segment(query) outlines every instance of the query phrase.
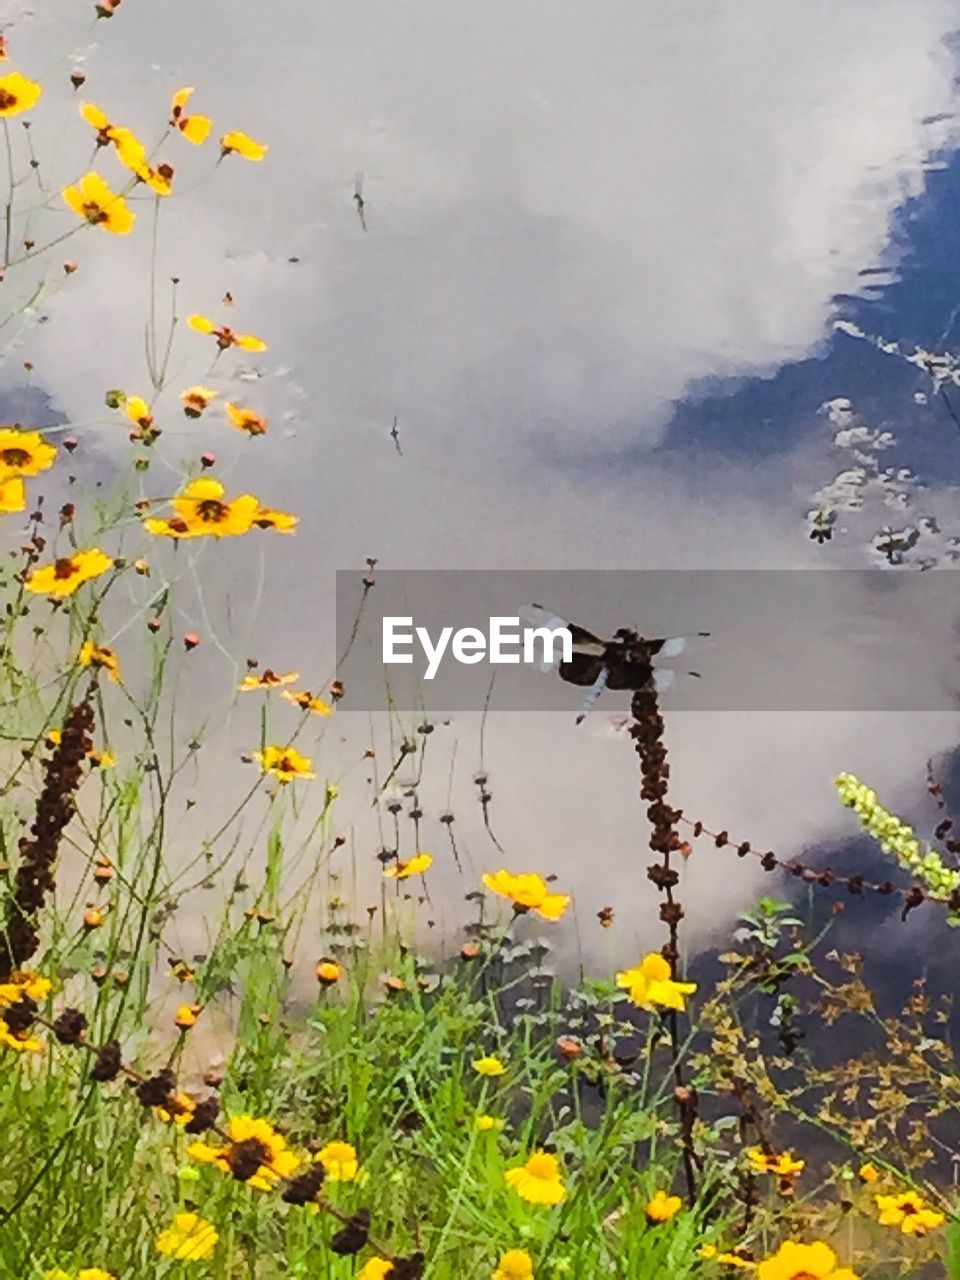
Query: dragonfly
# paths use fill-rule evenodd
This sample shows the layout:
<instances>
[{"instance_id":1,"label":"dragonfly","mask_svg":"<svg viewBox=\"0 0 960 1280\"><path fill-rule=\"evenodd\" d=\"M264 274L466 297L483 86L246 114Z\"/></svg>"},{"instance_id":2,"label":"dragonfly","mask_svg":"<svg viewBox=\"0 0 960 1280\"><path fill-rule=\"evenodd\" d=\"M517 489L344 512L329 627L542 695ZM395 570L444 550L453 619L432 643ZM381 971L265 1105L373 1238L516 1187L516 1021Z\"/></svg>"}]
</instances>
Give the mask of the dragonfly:
<instances>
[{"instance_id":1,"label":"dragonfly","mask_svg":"<svg viewBox=\"0 0 960 1280\"><path fill-rule=\"evenodd\" d=\"M557 669L562 680L588 689L576 719L578 725L582 723L597 704L605 689L638 691L652 686L658 693L669 688L677 674L674 669L661 667L661 661L676 658L686 652L692 642L709 637L708 631L670 637L647 638L636 628L619 627L608 640L602 639L589 630L568 621L537 604L522 610L522 616L531 625L552 630L567 629L571 635L571 661L546 659L539 665L542 672ZM700 679L700 672L688 671L689 675Z\"/></svg>"},{"instance_id":2,"label":"dragonfly","mask_svg":"<svg viewBox=\"0 0 960 1280\"><path fill-rule=\"evenodd\" d=\"M355 187L354 194L352 198L355 203L359 220L363 231L367 232L366 213L366 203L363 194L363 173L358 171L355 176Z\"/></svg>"}]
</instances>

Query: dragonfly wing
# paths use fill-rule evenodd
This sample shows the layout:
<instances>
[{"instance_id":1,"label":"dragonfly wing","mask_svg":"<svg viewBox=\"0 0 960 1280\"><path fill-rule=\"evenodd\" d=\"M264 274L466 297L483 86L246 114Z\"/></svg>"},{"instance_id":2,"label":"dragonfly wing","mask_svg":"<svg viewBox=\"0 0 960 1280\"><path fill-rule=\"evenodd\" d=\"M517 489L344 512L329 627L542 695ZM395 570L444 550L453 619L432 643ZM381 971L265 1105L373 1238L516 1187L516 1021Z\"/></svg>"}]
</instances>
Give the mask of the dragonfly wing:
<instances>
[{"instance_id":1,"label":"dragonfly wing","mask_svg":"<svg viewBox=\"0 0 960 1280\"><path fill-rule=\"evenodd\" d=\"M697 647L697 642L710 636L710 632L697 632L688 634L651 640L646 642L656 658L674 658L686 652L692 647Z\"/></svg>"},{"instance_id":2,"label":"dragonfly wing","mask_svg":"<svg viewBox=\"0 0 960 1280\"><path fill-rule=\"evenodd\" d=\"M684 652L688 646L688 638L679 636L666 639L659 649L659 655L665 658L670 658L678 656Z\"/></svg>"},{"instance_id":3,"label":"dragonfly wing","mask_svg":"<svg viewBox=\"0 0 960 1280\"><path fill-rule=\"evenodd\" d=\"M523 622L532 627L551 632L566 630L570 633L573 652L595 656L601 656L605 649L604 643L589 631L568 622L560 616L537 604L520 608L519 614ZM556 646L552 649L552 658L545 657L538 665L541 672L550 672L556 669L558 661Z\"/></svg>"},{"instance_id":4,"label":"dragonfly wing","mask_svg":"<svg viewBox=\"0 0 960 1280\"><path fill-rule=\"evenodd\" d=\"M675 678L676 673L671 669L658 669L653 672L654 689L659 693L663 692L671 686Z\"/></svg>"},{"instance_id":5,"label":"dragonfly wing","mask_svg":"<svg viewBox=\"0 0 960 1280\"><path fill-rule=\"evenodd\" d=\"M577 725L580 725L596 704L603 692L609 678L609 672L607 668L603 667L587 694L576 720Z\"/></svg>"}]
</instances>

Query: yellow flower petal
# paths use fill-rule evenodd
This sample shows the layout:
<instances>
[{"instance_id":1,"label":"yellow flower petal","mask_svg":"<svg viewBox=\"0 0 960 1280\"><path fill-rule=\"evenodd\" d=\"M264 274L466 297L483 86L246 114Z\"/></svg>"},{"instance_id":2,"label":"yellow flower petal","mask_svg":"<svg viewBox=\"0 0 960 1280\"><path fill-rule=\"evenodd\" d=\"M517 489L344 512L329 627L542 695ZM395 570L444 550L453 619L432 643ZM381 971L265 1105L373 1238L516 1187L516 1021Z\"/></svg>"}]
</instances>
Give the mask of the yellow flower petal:
<instances>
[{"instance_id":1,"label":"yellow flower petal","mask_svg":"<svg viewBox=\"0 0 960 1280\"><path fill-rule=\"evenodd\" d=\"M422 874L433 864L433 856L425 852L420 852L407 861L397 861L383 872L386 878L405 879L415 875Z\"/></svg>"},{"instance_id":2,"label":"yellow flower petal","mask_svg":"<svg viewBox=\"0 0 960 1280\"><path fill-rule=\"evenodd\" d=\"M0 479L0 514L20 512L26 508L26 492L23 480L19 477L10 477L5 479Z\"/></svg>"},{"instance_id":3,"label":"yellow flower petal","mask_svg":"<svg viewBox=\"0 0 960 1280\"><path fill-rule=\"evenodd\" d=\"M220 142L222 154L236 153L248 161L261 161L267 153L268 147L254 140L241 131L232 131L223 135Z\"/></svg>"},{"instance_id":4,"label":"yellow flower petal","mask_svg":"<svg viewBox=\"0 0 960 1280\"><path fill-rule=\"evenodd\" d=\"M62 195L69 207L92 225L99 226L113 234L128 234L134 225L136 215L128 208L122 196L113 193L101 176L94 172L88 172L80 181L78 186L64 188Z\"/></svg>"},{"instance_id":5,"label":"yellow flower petal","mask_svg":"<svg viewBox=\"0 0 960 1280\"><path fill-rule=\"evenodd\" d=\"M155 1241L157 1251L180 1261L194 1261L203 1259L213 1252L219 1239L219 1234L213 1224L191 1212L175 1214L172 1226L159 1233Z\"/></svg>"},{"instance_id":6,"label":"yellow flower petal","mask_svg":"<svg viewBox=\"0 0 960 1280\"><path fill-rule=\"evenodd\" d=\"M526 1250L517 1248L508 1250L500 1256L496 1269L493 1274L492 1280L533 1280L534 1275L532 1258Z\"/></svg>"},{"instance_id":7,"label":"yellow flower petal","mask_svg":"<svg viewBox=\"0 0 960 1280\"><path fill-rule=\"evenodd\" d=\"M24 583L27 589L39 594L46 594L62 598L72 594L80 586L107 571L113 564L113 560L98 548L76 552L73 556L62 558L48 565L37 566Z\"/></svg>"},{"instance_id":8,"label":"yellow flower petal","mask_svg":"<svg viewBox=\"0 0 960 1280\"><path fill-rule=\"evenodd\" d=\"M11 117L31 108L41 96L42 88L38 83L29 80L18 72L12 72L0 78L0 117Z\"/></svg>"},{"instance_id":9,"label":"yellow flower petal","mask_svg":"<svg viewBox=\"0 0 960 1280\"><path fill-rule=\"evenodd\" d=\"M357 1179L359 1171L359 1163L356 1149L349 1143L342 1141L332 1141L324 1146L316 1155L315 1161L323 1165L326 1178L331 1181L351 1182Z\"/></svg>"},{"instance_id":10,"label":"yellow flower petal","mask_svg":"<svg viewBox=\"0 0 960 1280\"><path fill-rule=\"evenodd\" d=\"M506 1067L502 1061L498 1058L493 1056L484 1056L472 1062L472 1066L477 1073L486 1077L497 1077L503 1075L506 1071Z\"/></svg>"},{"instance_id":11,"label":"yellow flower petal","mask_svg":"<svg viewBox=\"0 0 960 1280\"><path fill-rule=\"evenodd\" d=\"M107 129L110 125L110 121L104 112L94 104L87 102L81 102L79 106L79 113L85 121L98 131Z\"/></svg>"},{"instance_id":12,"label":"yellow flower petal","mask_svg":"<svg viewBox=\"0 0 960 1280\"><path fill-rule=\"evenodd\" d=\"M267 350L267 343L257 336L249 334L236 334L234 337L235 344L242 349L253 352L261 352Z\"/></svg>"},{"instance_id":13,"label":"yellow flower petal","mask_svg":"<svg viewBox=\"0 0 960 1280\"><path fill-rule=\"evenodd\" d=\"M178 127L182 135L190 142L195 145L202 145L210 134L212 127L212 121L207 117L199 115L191 115L178 122Z\"/></svg>"},{"instance_id":14,"label":"yellow flower petal","mask_svg":"<svg viewBox=\"0 0 960 1280\"><path fill-rule=\"evenodd\" d=\"M253 756L260 764L263 771L277 777L280 782L286 784L296 778L310 779L316 776L312 768L312 761L291 746L286 747L274 745L265 747L263 751L253 751Z\"/></svg>"}]
</instances>

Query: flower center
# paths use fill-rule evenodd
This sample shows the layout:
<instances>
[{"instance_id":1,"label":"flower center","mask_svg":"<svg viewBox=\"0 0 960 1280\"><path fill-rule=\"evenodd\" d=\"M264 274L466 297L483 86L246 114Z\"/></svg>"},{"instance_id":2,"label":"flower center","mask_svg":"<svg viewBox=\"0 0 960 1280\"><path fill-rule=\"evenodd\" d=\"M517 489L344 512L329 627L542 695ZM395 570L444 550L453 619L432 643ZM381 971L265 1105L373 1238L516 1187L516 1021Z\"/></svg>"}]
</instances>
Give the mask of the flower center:
<instances>
[{"instance_id":1,"label":"flower center","mask_svg":"<svg viewBox=\"0 0 960 1280\"><path fill-rule=\"evenodd\" d=\"M228 506L216 499L211 498L198 501L196 508L197 517L204 523L221 523L228 517Z\"/></svg>"},{"instance_id":2,"label":"flower center","mask_svg":"<svg viewBox=\"0 0 960 1280\"><path fill-rule=\"evenodd\" d=\"M5 111L11 109L16 105L18 100L15 94L11 93L4 89L0 91L0 111Z\"/></svg>"},{"instance_id":3,"label":"flower center","mask_svg":"<svg viewBox=\"0 0 960 1280\"><path fill-rule=\"evenodd\" d=\"M31 459L31 455L27 450L17 447L11 447L0 452L0 457L5 464L9 466L18 467L26 465Z\"/></svg>"},{"instance_id":4,"label":"flower center","mask_svg":"<svg viewBox=\"0 0 960 1280\"><path fill-rule=\"evenodd\" d=\"M82 209L83 215L86 220L94 226L109 220L109 216L95 201L88 201L83 204Z\"/></svg>"},{"instance_id":5,"label":"flower center","mask_svg":"<svg viewBox=\"0 0 960 1280\"><path fill-rule=\"evenodd\" d=\"M270 1156L265 1144L255 1137L231 1144L225 1154L225 1159L230 1171L237 1180L246 1181L255 1175L262 1166L269 1163Z\"/></svg>"},{"instance_id":6,"label":"flower center","mask_svg":"<svg viewBox=\"0 0 960 1280\"><path fill-rule=\"evenodd\" d=\"M59 580L66 580L72 577L76 572L76 567L72 559L68 558L62 558L55 561L54 572L55 578Z\"/></svg>"}]
</instances>

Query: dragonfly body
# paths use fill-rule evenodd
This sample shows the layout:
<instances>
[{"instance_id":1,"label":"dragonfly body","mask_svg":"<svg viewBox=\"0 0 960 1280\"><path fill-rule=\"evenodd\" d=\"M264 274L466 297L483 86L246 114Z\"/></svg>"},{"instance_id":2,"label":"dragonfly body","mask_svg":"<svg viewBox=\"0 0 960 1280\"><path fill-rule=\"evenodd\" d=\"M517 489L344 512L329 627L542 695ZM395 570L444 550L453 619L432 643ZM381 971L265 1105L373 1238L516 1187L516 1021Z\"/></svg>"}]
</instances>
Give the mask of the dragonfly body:
<instances>
[{"instance_id":1,"label":"dragonfly body","mask_svg":"<svg viewBox=\"0 0 960 1280\"><path fill-rule=\"evenodd\" d=\"M660 665L663 660L677 657L688 649L690 636L646 638L636 628L619 628L609 640L603 640L592 632L534 605L527 617L552 629L566 628L572 638L570 661L560 660L557 670L562 680L589 689L576 719L579 725L596 704L605 689L636 691L651 685L659 692L668 687L676 672ZM698 632L696 638L707 637L709 632ZM686 674L699 677L699 673L691 671Z\"/></svg>"}]
</instances>

